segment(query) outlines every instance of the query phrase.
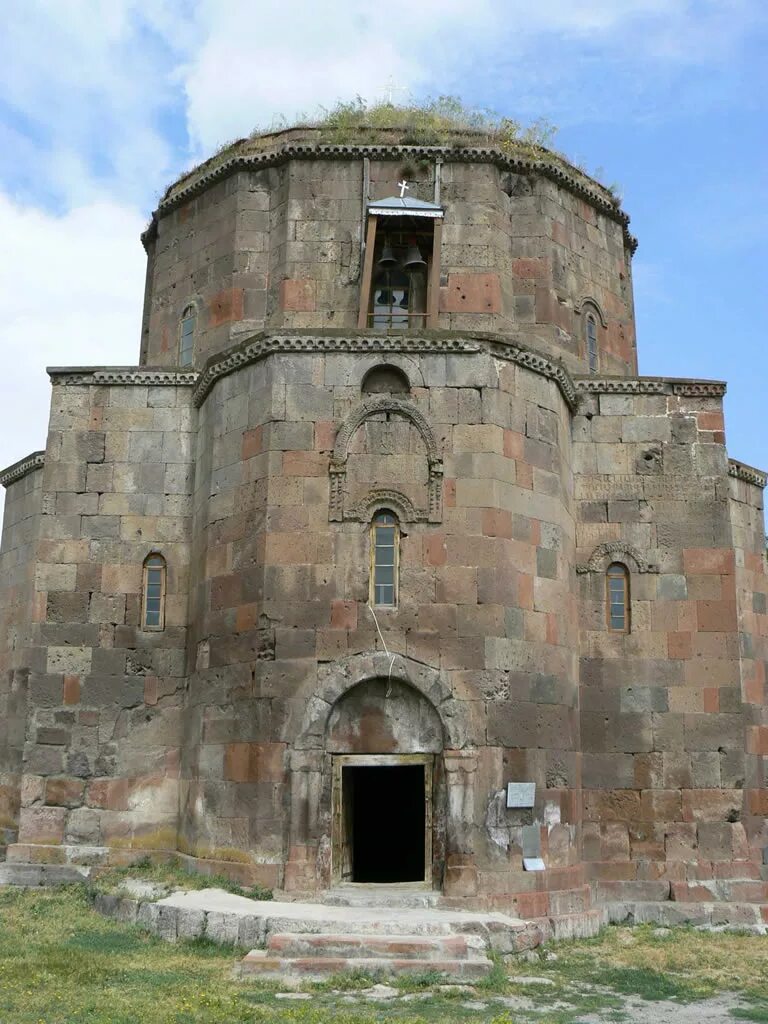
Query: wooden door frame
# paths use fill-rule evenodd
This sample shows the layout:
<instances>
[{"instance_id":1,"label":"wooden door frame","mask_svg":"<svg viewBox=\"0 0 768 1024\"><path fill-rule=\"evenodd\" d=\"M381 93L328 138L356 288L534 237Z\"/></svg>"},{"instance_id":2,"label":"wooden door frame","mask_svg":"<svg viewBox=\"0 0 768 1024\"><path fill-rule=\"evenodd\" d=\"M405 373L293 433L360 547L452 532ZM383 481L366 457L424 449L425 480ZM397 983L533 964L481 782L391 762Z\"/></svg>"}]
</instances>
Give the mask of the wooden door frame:
<instances>
[{"instance_id":1,"label":"wooden door frame","mask_svg":"<svg viewBox=\"0 0 768 1024\"><path fill-rule=\"evenodd\" d=\"M331 885L342 885L343 802L342 773L343 767L400 767L410 765L424 765L425 815L424 830L425 856L424 879L414 883L379 883L384 884L422 886L431 889L433 882L432 848L433 844L433 804L434 754L374 754L358 755L332 755L332 816ZM371 883L344 882L345 885L366 885Z\"/></svg>"}]
</instances>

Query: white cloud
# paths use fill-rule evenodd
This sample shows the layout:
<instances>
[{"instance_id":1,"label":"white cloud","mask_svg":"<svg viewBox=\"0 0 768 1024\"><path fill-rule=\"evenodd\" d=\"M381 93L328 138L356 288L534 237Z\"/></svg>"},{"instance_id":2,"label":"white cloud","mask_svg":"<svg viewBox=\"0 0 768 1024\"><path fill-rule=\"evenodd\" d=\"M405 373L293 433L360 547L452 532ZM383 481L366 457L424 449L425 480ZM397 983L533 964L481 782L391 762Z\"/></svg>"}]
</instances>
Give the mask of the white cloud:
<instances>
[{"instance_id":1,"label":"white cloud","mask_svg":"<svg viewBox=\"0 0 768 1024\"><path fill-rule=\"evenodd\" d=\"M765 21L766 13L756 0L554 0L428 0L406 7L360 4L358 0L258 0L200 0L195 7L195 46L187 55L180 73L187 99L188 130L196 157L206 155L217 145L244 134L282 114L290 118L359 94L368 99L382 95L382 84L391 76L410 91L473 93L479 84L495 96L504 96L506 111L549 108L554 87L569 83L566 96L558 87L559 105L582 103L583 78L609 67L612 80L642 65L644 88L653 87L654 67L663 76L671 68L706 62L727 56L757 21ZM592 69L582 63L587 54L595 59ZM608 99L601 87L599 103Z\"/></svg>"},{"instance_id":2,"label":"white cloud","mask_svg":"<svg viewBox=\"0 0 768 1024\"><path fill-rule=\"evenodd\" d=\"M251 131L255 125L269 125L275 116L293 117L303 111L315 113L319 105L332 106L337 100L363 96L369 99L382 95L384 83L392 76L404 89L415 90L430 77L433 54L429 43L448 28L468 27L465 35L475 34L478 28L495 20L489 0L423 0L404 9L386 5L361 5L355 0L339 0L309 4L298 0L262 0L256 6L249 0L202 0L197 9L198 32L204 41L198 52L190 57L185 75L190 136L203 152L224 140Z\"/></svg>"},{"instance_id":3,"label":"white cloud","mask_svg":"<svg viewBox=\"0 0 768 1024\"><path fill-rule=\"evenodd\" d=\"M44 369L49 365L136 364L138 358L145 258L138 236L143 226L140 212L104 198L75 208L60 217L14 203L9 197L0 193L0 237L13 242L0 247L0 354L3 364L2 429L0 433L0 469L45 444L51 386Z\"/></svg>"},{"instance_id":4,"label":"white cloud","mask_svg":"<svg viewBox=\"0 0 768 1024\"><path fill-rule=\"evenodd\" d=\"M85 190L97 183L135 199L171 169L172 149L161 128L159 119L172 103L176 86L165 71L175 63L175 40L168 23L159 16L169 5L126 0L28 0L15 6L13 16L4 17L0 45L0 92L19 134L33 141L33 153L25 147L6 149L0 155L0 176L25 198L43 193L65 207L82 201ZM141 8L146 6L152 9L153 17Z\"/></svg>"},{"instance_id":5,"label":"white cloud","mask_svg":"<svg viewBox=\"0 0 768 1024\"><path fill-rule=\"evenodd\" d=\"M640 111L648 91L656 89L654 109L668 110L677 86L676 70L729 59L768 19L764 0L504 0L422 0L414 5L379 5L352 0L25 0L4 17L0 42L0 94L8 115L0 125L0 280L0 350L6 366L0 452L2 466L43 444L49 394L45 363L134 363L138 354L144 259L137 237L155 194L185 164L282 113L288 117L358 95L375 99L390 76L413 94L453 92L511 113L546 113L562 122L567 112L625 116L628 95ZM659 287L658 273L638 266L638 284L648 292Z\"/></svg>"}]
</instances>

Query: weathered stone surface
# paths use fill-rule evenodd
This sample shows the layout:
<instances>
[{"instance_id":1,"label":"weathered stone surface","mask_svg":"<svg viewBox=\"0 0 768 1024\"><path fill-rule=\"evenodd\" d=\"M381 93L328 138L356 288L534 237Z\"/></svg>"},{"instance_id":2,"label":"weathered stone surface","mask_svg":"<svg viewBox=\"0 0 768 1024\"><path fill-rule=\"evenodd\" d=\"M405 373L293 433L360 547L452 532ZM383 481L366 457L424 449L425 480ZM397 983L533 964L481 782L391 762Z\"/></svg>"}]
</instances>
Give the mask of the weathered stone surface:
<instances>
[{"instance_id":1,"label":"weathered stone surface","mask_svg":"<svg viewBox=\"0 0 768 1024\"><path fill-rule=\"evenodd\" d=\"M637 377L627 234L610 199L540 174L515 175L495 162L442 159L440 201L445 211L433 333L358 330L361 154L325 159L288 151L278 160L235 171L160 209L147 238L150 267L140 367L55 372L47 452L6 474L6 515L0 555L0 827L11 857L51 862L183 852L199 869L262 885L315 892L342 880L345 757L413 758L422 782L431 776L431 876L447 897L538 918L561 917L560 935L595 926L585 884L623 904L694 893L716 879L718 901L757 898L763 848L768 747L765 677L768 596L760 473L726 462L720 384ZM371 582L372 521L384 509L397 517L397 607L379 603ZM258 926L212 911L207 920L136 909L165 937L208 933L256 946ZM401 172L395 154L369 162L371 196L391 195ZM145 563L161 555L162 622L146 620ZM406 800L378 801L382 846L400 831ZM191 366L179 373L179 321L191 303L196 319ZM506 809L498 798L508 783L535 783L534 807ZM435 199L434 158L426 156L411 184L419 199ZM587 331L596 328L598 373L588 374ZM546 868L523 872L522 855L538 851ZM624 567L611 616L609 571Z\"/></svg>"}]
</instances>

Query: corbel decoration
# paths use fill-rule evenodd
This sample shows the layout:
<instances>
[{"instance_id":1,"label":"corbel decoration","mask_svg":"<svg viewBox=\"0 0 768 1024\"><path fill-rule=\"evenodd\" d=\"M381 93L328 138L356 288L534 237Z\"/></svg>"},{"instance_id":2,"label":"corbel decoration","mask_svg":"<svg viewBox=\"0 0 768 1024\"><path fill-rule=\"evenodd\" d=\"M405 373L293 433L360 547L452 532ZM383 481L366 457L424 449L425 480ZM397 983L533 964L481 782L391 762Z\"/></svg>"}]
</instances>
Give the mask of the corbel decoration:
<instances>
[{"instance_id":1,"label":"corbel decoration","mask_svg":"<svg viewBox=\"0 0 768 1024\"><path fill-rule=\"evenodd\" d=\"M48 367L47 372L53 386L81 386L85 385L100 386L120 385L131 386L155 386L192 387L197 385L200 375L194 370L187 371L167 370L156 368L134 367L102 367L88 368Z\"/></svg>"},{"instance_id":2,"label":"corbel decoration","mask_svg":"<svg viewBox=\"0 0 768 1024\"><path fill-rule=\"evenodd\" d=\"M685 397L721 397L725 395L727 386L725 382L711 381L672 381L672 390L674 395Z\"/></svg>"},{"instance_id":3,"label":"corbel decoration","mask_svg":"<svg viewBox=\"0 0 768 1024\"><path fill-rule=\"evenodd\" d=\"M728 472L730 476L761 488L765 488L768 475L762 471L732 459L729 460Z\"/></svg>"},{"instance_id":4,"label":"corbel decoration","mask_svg":"<svg viewBox=\"0 0 768 1024\"><path fill-rule=\"evenodd\" d=\"M607 561L625 561L629 559L634 563L636 570L640 573L659 573L658 565L648 562L634 546L621 541L602 543L595 548L587 563L577 564L576 569L577 574L587 574L593 572L602 572Z\"/></svg>"},{"instance_id":5,"label":"corbel decoration","mask_svg":"<svg viewBox=\"0 0 768 1024\"><path fill-rule=\"evenodd\" d=\"M392 507L407 521L423 521L435 523L442 521L442 492L443 466L435 436L428 422L422 413L409 402L389 396L365 401L353 410L339 429L329 467L330 479L330 497L329 520L338 522L346 520L359 521L378 502L382 508L387 505L380 495L387 495L400 508ZM345 509L344 505L348 449L351 438L366 419L380 413L391 413L409 420L419 432L426 447L428 466L427 505L426 509L418 509L404 496L394 490L378 490L373 492L355 506Z\"/></svg>"},{"instance_id":6,"label":"corbel decoration","mask_svg":"<svg viewBox=\"0 0 768 1024\"><path fill-rule=\"evenodd\" d=\"M613 195L594 180L579 172L544 148L521 146L519 152L471 143L481 141L471 133L456 132L457 137L465 140L464 145L405 145L397 143L371 144L329 144L323 140L323 130L311 126L296 126L303 138L300 142L291 131L283 129L254 139L241 139L184 175L166 190L141 241L146 246L156 237L160 218L199 195L216 182L240 171L252 171L274 166L281 166L293 159L326 160L362 159L391 161L438 160L453 163L478 163L494 165L501 170L529 176L541 175L585 201L622 227L625 245L633 254L637 247L637 240L629 231L629 218ZM265 145L268 138L272 140L272 146Z\"/></svg>"},{"instance_id":7,"label":"corbel decoration","mask_svg":"<svg viewBox=\"0 0 768 1024\"><path fill-rule=\"evenodd\" d=\"M45 451L36 451L18 461L0 472L0 485L6 488L22 478L32 471L42 468L45 460Z\"/></svg>"},{"instance_id":8,"label":"corbel decoration","mask_svg":"<svg viewBox=\"0 0 768 1024\"><path fill-rule=\"evenodd\" d=\"M578 393L612 394L629 394L644 395L663 394L684 397L723 397L726 392L726 383L719 381L683 380L674 378L642 377L604 377L596 376L582 377L574 377L574 384Z\"/></svg>"}]
</instances>

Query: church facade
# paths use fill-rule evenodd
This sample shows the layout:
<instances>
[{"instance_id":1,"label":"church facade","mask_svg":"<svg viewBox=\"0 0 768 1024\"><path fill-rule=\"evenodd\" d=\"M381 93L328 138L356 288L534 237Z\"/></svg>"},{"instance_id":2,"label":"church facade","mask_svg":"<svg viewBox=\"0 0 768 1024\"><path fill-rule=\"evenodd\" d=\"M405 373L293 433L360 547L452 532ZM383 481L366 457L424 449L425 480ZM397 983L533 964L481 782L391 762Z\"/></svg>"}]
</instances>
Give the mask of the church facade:
<instances>
[{"instance_id":1,"label":"church facade","mask_svg":"<svg viewBox=\"0 0 768 1024\"><path fill-rule=\"evenodd\" d=\"M503 909L527 918L583 912L600 902L701 901L768 906L768 716L765 687L768 617L761 472L727 457L720 382L638 376L628 220L609 191L552 155L509 152L463 136L453 146L407 146L386 135L355 145L328 145L316 129L294 129L237 143L169 188L143 237L148 259L139 365L132 367L54 367L47 447L0 473L7 495L0 561L0 834L8 864L96 865L179 855L190 865L299 895L371 883L437 891L452 905Z\"/></svg>"}]
</instances>

